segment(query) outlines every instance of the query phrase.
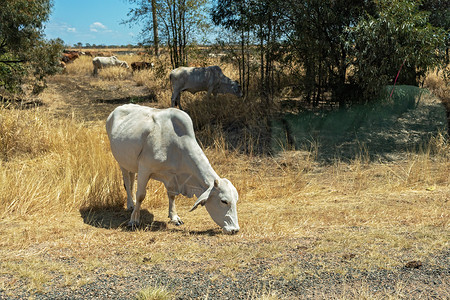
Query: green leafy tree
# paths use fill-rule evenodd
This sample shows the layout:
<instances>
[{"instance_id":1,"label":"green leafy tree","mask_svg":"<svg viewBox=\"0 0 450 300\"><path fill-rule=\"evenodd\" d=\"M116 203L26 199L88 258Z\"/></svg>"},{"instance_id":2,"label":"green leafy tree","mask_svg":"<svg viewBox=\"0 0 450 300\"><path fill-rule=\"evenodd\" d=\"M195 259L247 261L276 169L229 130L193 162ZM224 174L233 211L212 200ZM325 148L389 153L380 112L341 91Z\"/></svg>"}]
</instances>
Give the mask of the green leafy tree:
<instances>
[{"instance_id":1,"label":"green leafy tree","mask_svg":"<svg viewBox=\"0 0 450 300\"><path fill-rule=\"evenodd\" d=\"M372 1L344 0L329 1L317 0L308 0L302 1L288 0L284 10L286 14L287 24L286 30L288 39L286 45L292 55L290 59L302 68L295 73L299 80L299 85L303 93L304 99L316 106L321 102L330 100L339 102L339 107L344 108L349 96L347 82L348 71L351 66L352 58L346 45L351 42L345 29L356 24L363 14L373 12L373 6Z\"/></svg>"},{"instance_id":2,"label":"green leafy tree","mask_svg":"<svg viewBox=\"0 0 450 300\"><path fill-rule=\"evenodd\" d=\"M248 94L250 75L250 67L249 63L250 57L250 35L252 32L252 24L250 18L250 12L251 0L245 0L241 1L233 0L218 0L212 10L212 19L215 25L219 25L226 29L231 31L232 40L228 40L229 50L237 60L239 69L239 79L240 83L243 88L244 95ZM224 46L224 34L219 38L219 42Z\"/></svg>"},{"instance_id":3,"label":"green leafy tree","mask_svg":"<svg viewBox=\"0 0 450 300\"><path fill-rule=\"evenodd\" d=\"M45 86L45 76L58 72L59 57L63 47L63 42L57 38L57 40L45 41L43 32L44 24L48 19L52 5L51 0L38 0L34 1L20 0L0 0L0 89L6 90L10 92L20 92L22 83L30 83L33 87L33 91L37 93Z\"/></svg>"},{"instance_id":4,"label":"green leafy tree","mask_svg":"<svg viewBox=\"0 0 450 300\"><path fill-rule=\"evenodd\" d=\"M444 64L450 64L450 52L449 54L450 46L450 1L446 0L424 0L420 8L423 10L430 12L429 23L436 27L439 27L447 31L446 40L446 53L445 57Z\"/></svg>"},{"instance_id":5,"label":"green leafy tree","mask_svg":"<svg viewBox=\"0 0 450 300\"><path fill-rule=\"evenodd\" d=\"M315 0L306 0L302 1L292 0L281 1L251 0L242 1L232 0L218 0L213 10L213 19L214 23L234 31L241 40L242 48L246 43L246 38L251 37L259 44L260 64L260 90L264 98L272 97L280 87L273 86L277 77L275 65L281 66L285 69L293 65L301 67L292 72L305 99L315 105L324 100L328 100L330 96L345 106L345 87L347 72L350 65L351 59L346 48L346 28L356 23L363 13L373 8L372 1L344 0L331 1ZM244 61L245 56L241 54L242 66L246 67Z\"/></svg>"},{"instance_id":6,"label":"green leafy tree","mask_svg":"<svg viewBox=\"0 0 450 300\"><path fill-rule=\"evenodd\" d=\"M426 71L439 65L445 50L445 31L429 24L429 12L419 10L420 1L406 0L376 0L377 14L373 16L368 15L355 26L348 28L350 39L348 45L348 49L355 58L353 80L364 92L364 99L371 99L376 96L384 85L394 82L397 73L403 65L398 81L405 84L417 84L425 76Z\"/></svg>"},{"instance_id":7,"label":"green leafy tree","mask_svg":"<svg viewBox=\"0 0 450 300\"><path fill-rule=\"evenodd\" d=\"M243 1L233 0L218 0L213 7L212 14L212 18L215 25L219 25L232 32L232 36L234 37L233 46L229 49L237 60L239 67L240 80L245 95L248 94L250 78L250 74L259 75L258 86L258 91L266 102L268 108L274 98L280 87L276 84L279 73L279 69L275 68L275 62L280 61L282 56L281 42L285 37L283 33L284 13L283 1L253 0L247 0ZM254 63L259 60L259 73ZM239 51L234 51L237 47L239 44ZM219 39L223 39L222 35Z\"/></svg>"}]
</instances>

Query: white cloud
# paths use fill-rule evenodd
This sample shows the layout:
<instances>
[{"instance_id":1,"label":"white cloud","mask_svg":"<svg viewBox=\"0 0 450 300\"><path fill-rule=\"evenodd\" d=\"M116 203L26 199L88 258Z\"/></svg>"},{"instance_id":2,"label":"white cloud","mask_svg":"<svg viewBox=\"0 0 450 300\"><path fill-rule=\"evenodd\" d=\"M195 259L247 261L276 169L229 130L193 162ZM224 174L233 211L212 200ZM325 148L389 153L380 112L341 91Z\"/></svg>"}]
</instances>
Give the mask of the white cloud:
<instances>
[{"instance_id":1,"label":"white cloud","mask_svg":"<svg viewBox=\"0 0 450 300\"><path fill-rule=\"evenodd\" d=\"M62 22L56 22L54 23L50 23L46 26L47 30L48 31L56 33L67 33L65 32L73 33L77 32L76 28L66 23Z\"/></svg>"},{"instance_id":2,"label":"white cloud","mask_svg":"<svg viewBox=\"0 0 450 300\"><path fill-rule=\"evenodd\" d=\"M99 22L94 22L94 23L90 25L90 31L95 32L111 32L111 30L108 30L108 28L106 26Z\"/></svg>"}]
</instances>

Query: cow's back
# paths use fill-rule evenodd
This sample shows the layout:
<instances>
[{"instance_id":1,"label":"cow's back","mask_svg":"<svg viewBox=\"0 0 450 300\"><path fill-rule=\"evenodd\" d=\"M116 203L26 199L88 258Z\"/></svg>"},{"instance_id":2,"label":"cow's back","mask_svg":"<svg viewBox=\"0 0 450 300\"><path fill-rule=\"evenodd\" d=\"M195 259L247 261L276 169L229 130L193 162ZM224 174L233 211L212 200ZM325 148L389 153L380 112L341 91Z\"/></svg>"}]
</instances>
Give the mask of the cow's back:
<instances>
[{"instance_id":1,"label":"cow's back","mask_svg":"<svg viewBox=\"0 0 450 300\"><path fill-rule=\"evenodd\" d=\"M93 58L92 62L94 66L100 68L102 65L102 57L96 57L94 58Z\"/></svg>"},{"instance_id":2,"label":"cow's back","mask_svg":"<svg viewBox=\"0 0 450 300\"><path fill-rule=\"evenodd\" d=\"M173 87L181 91L189 91L193 93L200 91L207 91L209 87L217 84L218 80L217 74L221 73L220 67L216 66L211 67L203 68L185 67L180 67L176 69L171 71L170 76L170 80Z\"/></svg>"},{"instance_id":3,"label":"cow's back","mask_svg":"<svg viewBox=\"0 0 450 300\"><path fill-rule=\"evenodd\" d=\"M187 114L177 109L158 109L132 104L127 104L118 107L111 113L106 122L106 127L111 146L112 153L121 166L132 172L137 172L139 159L146 159L148 164L156 162L163 163L168 159L168 153L173 152L173 148L183 149L186 143L190 143L195 140L192 122Z\"/></svg>"},{"instance_id":4,"label":"cow's back","mask_svg":"<svg viewBox=\"0 0 450 300\"><path fill-rule=\"evenodd\" d=\"M101 67L107 67L116 65L118 60L117 59L115 56L107 57L102 57L98 56L93 59L93 62L94 66Z\"/></svg>"}]
</instances>

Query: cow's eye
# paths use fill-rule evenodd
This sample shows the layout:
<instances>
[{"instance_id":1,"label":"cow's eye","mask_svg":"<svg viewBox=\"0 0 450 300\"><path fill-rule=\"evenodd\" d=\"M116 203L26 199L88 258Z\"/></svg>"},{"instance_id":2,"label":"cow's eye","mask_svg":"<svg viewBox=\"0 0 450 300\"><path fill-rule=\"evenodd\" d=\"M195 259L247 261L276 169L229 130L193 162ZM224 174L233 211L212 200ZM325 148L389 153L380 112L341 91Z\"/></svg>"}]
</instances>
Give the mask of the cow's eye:
<instances>
[{"instance_id":1,"label":"cow's eye","mask_svg":"<svg viewBox=\"0 0 450 300\"><path fill-rule=\"evenodd\" d=\"M221 200L222 203L226 205L228 205L227 201L225 200Z\"/></svg>"}]
</instances>

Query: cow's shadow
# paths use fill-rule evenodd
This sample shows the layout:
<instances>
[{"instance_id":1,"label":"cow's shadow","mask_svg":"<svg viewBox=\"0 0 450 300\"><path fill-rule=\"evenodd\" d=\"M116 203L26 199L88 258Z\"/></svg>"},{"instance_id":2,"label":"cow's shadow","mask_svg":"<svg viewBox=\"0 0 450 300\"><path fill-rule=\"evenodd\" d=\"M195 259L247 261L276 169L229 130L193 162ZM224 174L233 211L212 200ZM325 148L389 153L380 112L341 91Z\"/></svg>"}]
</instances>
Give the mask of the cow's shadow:
<instances>
[{"instance_id":1,"label":"cow's shadow","mask_svg":"<svg viewBox=\"0 0 450 300\"><path fill-rule=\"evenodd\" d=\"M97 228L112 229L118 229L124 231L133 231L137 230L150 231L162 231L183 233L191 235L208 236L214 236L223 234L222 230L218 228L196 231L198 230L189 230L182 228L184 226L168 228L168 223L154 220L154 215L146 209L141 209L140 214L140 225L137 227L132 227L128 225L132 213L122 207L109 207L107 208L83 208L79 210L80 214L83 219L84 223Z\"/></svg>"},{"instance_id":2,"label":"cow's shadow","mask_svg":"<svg viewBox=\"0 0 450 300\"><path fill-rule=\"evenodd\" d=\"M113 229L121 229L125 231L130 231L138 229L148 231L161 231L167 229L167 224L164 222L154 220L154 215L145 209L141 209L140 214L140 224L138 228L127 226L131 216L131 211L126 210L123 208L112 208L100 209L87 208L83 209L80 209L80 214L83 219L84 223L98 228Z\"/></svg>"}]
</instances>

